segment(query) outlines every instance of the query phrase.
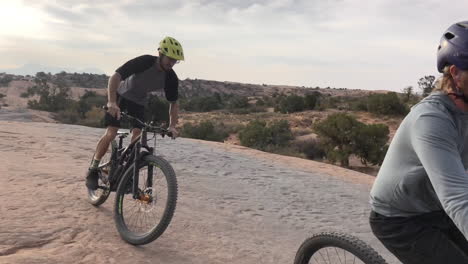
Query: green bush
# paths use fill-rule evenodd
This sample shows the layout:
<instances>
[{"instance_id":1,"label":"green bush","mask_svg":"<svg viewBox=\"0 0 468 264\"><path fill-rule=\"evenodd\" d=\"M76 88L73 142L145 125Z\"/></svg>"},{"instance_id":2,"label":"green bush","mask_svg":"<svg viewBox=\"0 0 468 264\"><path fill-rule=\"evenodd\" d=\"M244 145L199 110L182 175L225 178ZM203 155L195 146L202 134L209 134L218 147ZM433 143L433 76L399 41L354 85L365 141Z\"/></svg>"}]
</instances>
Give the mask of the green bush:
<instances>
[{"instance_id":1,"label":"green bush","mask_svg":"<svg viewBox=\"0 0 468 264\"><path fill-rule=\"evenodd\" d=\"M304 98L304 105L305 109L310 110L316 109L315 108L319 99L320 93L317 92L313 94L307 94Z\"/></svg>"},{"instance_id":2,"label":"green bush","mask_svg":"<svg viewBox=\"0 0 468 264\"><path fill-rule=\"evenodd\" d=\"M91 110L92 108L105 106L107 103L107 97L103 95L99 95L95 92L86 90L84 94L80 98L78 102L78 111L81 117L81 118L85 118L87 112Z\"/></svg>"},{"instance_id":3,"label":"green bush","mask_svg":"<svg viewBox=\"0 0 468 264\"><path fill-rule=\"evenodd\" d=\"M243 96L230 96L228 100L227 105L229 109L234 109L245 108L249 107L249 102L247 97Z\"/></svg>"},{"instance_id":4,"label":"green bush","mask_svg":"<svg viewBox=\"0 0 468 264\"><path fill-rule=\"evenodd\" d=\"M210 121L204 121L197 125L189 123L184 124L181 130L181 136L184 137L213 141L223 142L229 135L223 124L221 123L215 125Z\"/></svg>"},{"instance_id":5,"label":"green bush","mask_svg":"<svg viewBox=\"0 0 468 264\"><path fill-rule=\"evenodd\" d=\"M303 97L295 95L288 95L290 96L283 97L280 99L276 107L275 106L275 111L277 111L283 113L290 113L302 111L305 109L305 102Z\"/></svg>"},{"instance_id":6,"label":"green bush","mask_svg":"<svg viewBox=\"0 0 468 264\"><path fill-rule=\"evenodd\" d=\"M99 107L93 107L85 114L85 118L80 120L79 124L86 126L97 127L104 127L104 118L105 112Z\"/></svg>"},{"instance_id":7,"label":"green bush","mask_svg":"<svg viewBox=\"0 0 468 264\"><path fill-rule=\"evenodd\" d=\"M370 163L374 165L381 165L385 156L388 146L386 144L389 138L389 131L388 126L381 124L370 124L361 126L356 136L355 141L355 145L356 147L354 153L360 158L362 163L366 165Z\"/></svg>"},{"instance_id":8,"label":"green bush","mask_svg":"<svg viewBox=\"0 0 468 264\"><path fill-rule=\"evenodd\" d=\"M409 110L406 105L402 103L395 92L391 92L386 94L372 94L368 96L368 100L367 105L368 111L372 113L386 115L399 115L399 116L407 114Z\"/></svg>"},{"instance_id":9,"label":"green bush","mask_svg":"<svg viewBox=\"0 0 468 264\"><path fill-rule=\"evenodd\" d=\"M207 112L215 110L222 109L223 108L223 104L219 95L220 94L216 94L212 96L199 97L185 98L181 101L181 109L188 111L197 112Z\"/></svg>"},{"instance_id":10,"label":"green bush","mask_svg":"<svg viewBox=\"0 0 468 264\"><path fill-rule=\"evenodd\" d=\"M269 142L268 136L269 137L265 121L255 120L248 123L244 129L240 131L239 136L240 141L241 145L258 149L264 150L268 146Z\"/></svg>"},{"instance_id":11,"label":"green bush","mask_svg":"<svg viewBox=\"0 0 468 264\"><path fill-rule=\"evenodd\" d=\"M3 75L3 77L0 77L0 86L8 86L9 84L13 79L13 75L8 74L4 74L6 75Z\"/></svg>"},{"instance_id":12,"label":"green bush","mask_svg":"<svg viewBox=\"0 0 468 264\"><path fill-rule=\"evenodd\" d=\"M45 79L35 79L36 85L32 87L28 88L28 96L39 95L39 100L34 99L28 101L28 107L34 109L48 111L53 112L57 112L61 110L65 110L75 103L74 101L69 98L70 87L64 86L49 85Z\"/></svg>"},{"instance_id":13,"label":"green bush","mask_svg":"<svg viewBox=\"0 0 468 264\"><path fill-rule=\"evenodd\" d=\"M342 167L349 167L349 155L354 154L360 157L364 164L370 163L375 164L381 164L387 148L386 143L388 140L388 133L389 131L387 126L378 124L374 125L367 125L356 120L356 118L344 113L339 113L328 116L328 118L318 123L314 127L321 143L324 148L327 159L333 163L339 161Z\"/></svg>"},{"instance_id":14,"label":"green bush","mask_svg":"<svg viewBox=\"0 0 468 264\"><path fill-rule=\"evenodd\" d=\"M241 145L258 149L265 150L269 147L276 146L285 146L293 137L292 133L290 129L289 124L286 120L282 120L274 122L268 126L265 121L255 120L249 123L245 128L240 131L239 136L240 141Z\"/></svg>"},{"instance_id":15,"label":"green bush","mask_svg":"<svg viewBox=\"0 0 468 264\"><path fill-rule=\"evenodd\" d=\"M307 159L316 160L321 160L325 158L326 154L324 148L317 139L309 139L307 140L301 140L295 141L293 145L295 149L299 152L304 154Z\"/></svg>"},{"instance_id":16,"label":"green bush","mask_svg":"<svg viewBox=\"0 0 468 264\"><path fill-rule=\"evenodd\" d=\"M77 124L80 119L81 119L80 114L75 110L71 109L67 109L65 110L61 110L56 113L54 118L58 121L62 123L69 124Z\"/></svg>"},{"instance_id":17,"label":"green bush","mask_svg":"<svg viewBox=\"0 0 468 264\"><path fill-rule=\"evenodd\" d=\"M339 161L342 166L347 167L349 166L349 157L353 152L353 140L357 132L358 127L362 124L354 117L343 113L339 113L328 116L328 118L323 121L316 124L314 128L319 137L320 141L323 145L326 153L327 159L334 163L334 162Z\"/></svg>"}]
</instances>

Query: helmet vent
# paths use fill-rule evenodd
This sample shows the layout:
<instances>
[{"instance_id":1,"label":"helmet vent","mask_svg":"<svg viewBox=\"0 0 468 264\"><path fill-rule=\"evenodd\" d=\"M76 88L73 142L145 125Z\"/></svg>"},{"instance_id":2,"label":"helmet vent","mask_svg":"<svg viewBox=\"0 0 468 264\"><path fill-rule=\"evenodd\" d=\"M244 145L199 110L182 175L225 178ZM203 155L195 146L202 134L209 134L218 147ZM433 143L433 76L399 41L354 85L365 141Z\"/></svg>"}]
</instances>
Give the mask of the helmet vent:
<instances>
[{"instance_id":1,"label":"helmet vent","mask_svg":"<svg viewBox=\"0 0 468 264\"><path fill-rule=\"evenodd\" d=\"M465 29L467 29L468 27L468 23L464 22L460 23L457 23L457 25Z\"/></svg>"},{"instance_id":2,"label":"helmet vent","mask_svg":"<svg viewBox=\"0 0 468 264\"><path fill-rule=\"evenodd\" d=\"M444 37L449 40L455 37L455 35L450 32L448 32L444 34Z\"/></svg>"}]
</instances>

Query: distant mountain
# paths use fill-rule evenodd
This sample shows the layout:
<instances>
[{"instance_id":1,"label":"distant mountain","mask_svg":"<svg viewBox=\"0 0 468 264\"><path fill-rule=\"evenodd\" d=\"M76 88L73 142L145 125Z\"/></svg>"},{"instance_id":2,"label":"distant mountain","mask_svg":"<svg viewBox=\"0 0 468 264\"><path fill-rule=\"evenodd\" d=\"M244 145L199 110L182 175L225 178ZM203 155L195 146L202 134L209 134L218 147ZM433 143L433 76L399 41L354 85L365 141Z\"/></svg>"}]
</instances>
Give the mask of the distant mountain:
<instances>
[{"instance_id":1,"label":"distant mountain","mask_svg":"<svg viewBox=\"0 0 468 264\"><path fill-rule=\"evenodd\" d=\"M20 75L34 75L38 72L42 72L54 74L59 73L63 71L70 73L88 73L101 74L105 74L103 71L97 68L89 68L80 69L65 67L58 67L48 66L37 64L26 64L17 68L5 69L0 69L0 72L3 72L11 74Z\"/></svg>"}]
</instances>

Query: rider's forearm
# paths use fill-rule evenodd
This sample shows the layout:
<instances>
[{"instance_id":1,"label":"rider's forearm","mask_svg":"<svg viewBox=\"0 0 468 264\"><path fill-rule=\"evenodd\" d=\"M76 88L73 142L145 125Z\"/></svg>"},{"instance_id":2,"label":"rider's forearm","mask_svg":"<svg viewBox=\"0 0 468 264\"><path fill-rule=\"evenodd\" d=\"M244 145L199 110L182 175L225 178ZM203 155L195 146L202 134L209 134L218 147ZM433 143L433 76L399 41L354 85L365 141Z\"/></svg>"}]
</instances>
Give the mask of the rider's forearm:
<instances>
[{"instance_id":1,"label":"rider's forearm","mask_svg":"<svg viewBox=\"0 0 468 264\"><path fill-rule=\"evenodd\" d=\"M170 120L169 125L170 127L174 127L176 126L178 122L178 118L179 106L177 102L173 102L175 103L170 103L169 110L169 116Z\"/></svg>"},{"instance_id":2,"label":"rider's forearm","mask_svg":"<svg viewBox=\"0 0 468 264\"><path fill-rule=\"evenodd\" d=\"M118 88L121 81L121 77L119 73L115 72L109 79L108 86L108 102L111 103L116 103L117 99L117 88Z\"/></svg>"}]
</instances>

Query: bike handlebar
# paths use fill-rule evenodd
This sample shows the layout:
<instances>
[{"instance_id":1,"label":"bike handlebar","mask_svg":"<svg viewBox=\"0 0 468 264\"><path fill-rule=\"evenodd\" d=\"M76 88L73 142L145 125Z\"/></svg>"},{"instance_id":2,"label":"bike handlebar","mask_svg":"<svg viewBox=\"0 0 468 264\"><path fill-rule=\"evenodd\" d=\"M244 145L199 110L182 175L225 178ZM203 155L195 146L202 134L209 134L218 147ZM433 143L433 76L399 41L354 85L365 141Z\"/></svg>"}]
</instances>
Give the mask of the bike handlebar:
<instances>
[{"instance_id":1,"label":"bike handlebar","mask_svg":"<svg viewBox=\"0 0 468 264\"><path fill-rule=\"evenodd\" d=\"M130 115L125 112L121 111L120 114L125 117L136 121L141 125L145 127L147 131L158 133L162 135L162 136L166 135L170 137L173 137L173 134L168 129L158 126L152 126L151 124L147 123L144 122L137 118ZM101 108L107 111L108 110L108 106L104 106Z\"/></svg>"}]
</instances>

